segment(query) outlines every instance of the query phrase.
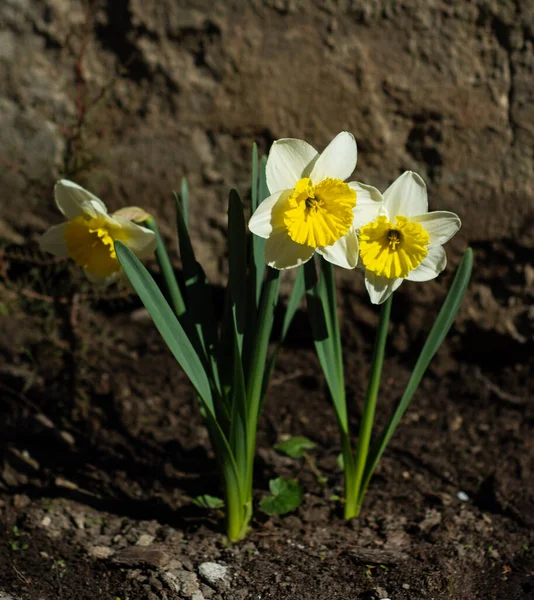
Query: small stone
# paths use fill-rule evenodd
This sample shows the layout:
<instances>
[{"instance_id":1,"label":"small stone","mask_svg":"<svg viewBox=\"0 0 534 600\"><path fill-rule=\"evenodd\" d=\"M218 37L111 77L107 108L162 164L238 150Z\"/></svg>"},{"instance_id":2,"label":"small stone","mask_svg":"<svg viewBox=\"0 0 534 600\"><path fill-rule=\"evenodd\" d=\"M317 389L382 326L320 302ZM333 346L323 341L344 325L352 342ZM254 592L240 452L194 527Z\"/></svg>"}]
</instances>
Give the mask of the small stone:
<instances>
[{"instance_id":1,"label":"small stone","mask_svg":"<svg viewBox=\"0 0 534 600\"><path fill-rule=\"evenodd\" d=\"M192 562L188 557L184 556L180 559L183 566L183 569L189 571L194 571L194 566Z\"/></svg>"},{"instance_id":2,"label":"small stone","mask_svg":"<svg viewBox=\"0 0 534 600\"><path fill-rule=\"evenodd\" d=\"M154 588L158 590L161 590L163 587L163 585L161 581L153 575L152 575L149 580L149 584Z\"/></svg>"},{"instance_id":3,"label":"small stone","mask_svg":"<svg viewBox=\"0 0 534 600\"><path fill-rule=\"evenodd\" d=\"M410 589L410 585L405 583L403 585L402 583L402 588L406 590L409 590Z\"/></svg>"},{"instance_id":4,"label":"small stone","mask_svg":"<svg viewBox=\"0 0 534 600\"><path fill-rule=\"evenodd\" d=\"M114 554L114 551L110 547L104 546L95 546L90 549L89 553L91 557L98 559L104 559L108 558Z\"/></svg>"},{"instance_id":5,"label":"small stone","mask_svg":"<svg viewBox=\"0 0 534 600\"><path fill-rule=\"evenodd\" d=\"M469 497L466 492L463 491L459 491L457 494L457 498L462 502L467 502L469 499Z\"/></svg>"},{"instance_id":6,"label":"small stone","mask_svg":"<svg viewBox=\"0 0 534 600\"><path fill-rule=\"evenodd\" d=\"M142 534L139 538L136 543L137 546L146 547L151 545L155 538L156 537L148 534Z\"/></svg>"},{"instance_id":7,"label":"small stone","mask_svg":"<svg viewBox=\"0 0 534 600\"><path fill-rule=\"evenodd\" d=\"M51 523L51 519L50 516L46 515L42 520L40 524L43 527L49 527Z\"/></svg>"},{"instance_id":8,"label":"small stone","mask_svg":"<svg viewBox=\"0 0 534 600\"><path fill-rule=\"evenodd\" d=\"M16 509L23 509L27 507L30 503L31 501L29 497L23 494L16 494L13 499L13 504Z\"/></svg>"},{"instance_id":9,"label":"small stone","mask_svg":"<svg viewBox=\"0 0 534 600\"><path fill-rule=\"evenodd\" d=\"M138 581L143 581L147 578L142 575L142 571L139 569L132 569L127 571L126 578L128 579L132 579Z\"/></svg>"},{"instance_id":10,"label":"small stone","mask_svg":"<svg viewBox=\"0 0 534 600\"><path fill-rule=\"evenodd\" d=\"M213 597L215 593L215 590L203 583L201 583L200 586L200 590L205 599L209 599Z\"/></svg>"},{"instance_id":11,"label":"small stone","mask_svg":"<svg viewBox=\"0 0 534 600\"><path fill-rule=\"evenodd\" d=\"M130 319L134 322L139 322L139 323L152 321L150 315L146 309L145 308L141 308L134 311L130 314Z\"/></svg>"},{"instance_id":12,"label":"small stone","mask_svg":"<svg viewBox=\"0 0 534 600\"><path fill-rule=\"evenodd\" d=\"M82 530L85 529L85 517L82 513L77 513L73 515L73 520L76 525L78 529Z\"/></svg>"},{"instance_id":13,"label":"small stone","mask_svg":"<svg viewBox=\"0 0 534 600\"><path fill-rule=\"evenodd\" d=\"M68 432L60 429L59 434L60 438L68 445L70 446L74 446L75 444L75 440L73 436Z\"/></svg>"},{"instance_id":14,"label":"small stone","mask_svg":"<svg viewBox=\"0 0 534 600\"><path fill-rule=\"evenodd\" d=\"M180 591L180 584L176 576L172 572L168 571L161 575L163 580L172 591L179 593Z\"/></svg>"},{"instance_id":15,"label":"small stone","mask_svg":"<svg viewBox=\"0 0 534 600\"><path fill-rule=\"evenodd\" d=\"M385 589L381 587L377 587L375 590L377 597L381 600L388 600L388 594L386 590Z\"/></svg>"},{"instance_id":16,"label":"small stone","mask_svg":"<svg viewBox=\"0 0 534 600\"><path fill-rule=\"evenodd\" d=\"M213 585L217 588L222 580L223 582L227 577L228 567L218 563L214 562L204 562L198 568L200 576L203 578L206 583Z\"/></svg>"},{"instance_id":17,"label":"small stone","mask_svg":"<svg viewBox=\"0 0 534 600\"><path fill-rule=\"evenodd\" d=\"M187 598L191 597L196 593L200 591L197 575L193 573L185 571L174 571L173 573L179 582L180 586L180 591L181 595Z\"/></svg>"},{"instance_id":18,"label":"small stone","mask_svg":"<svg viewBox=\"0 0 534 600\"><path fill-rule=\"evenodd\" d=\"M435 509L427 509L424 520L419 523L419 528L422 533L426 533L430 532L433 528L441 523L442 517L441 513Z\"/></svg>"},{"instance_id":19,"label":"small stone","mask_svg":"<svg viewBox=\"0 0 534 600\"><path fill-rule=\"evenodd\" d=\"M205 600L205 599L202 593L199 591L200 592L196 592L191 596L191 600Z\"/></svg>"}]
</instances>

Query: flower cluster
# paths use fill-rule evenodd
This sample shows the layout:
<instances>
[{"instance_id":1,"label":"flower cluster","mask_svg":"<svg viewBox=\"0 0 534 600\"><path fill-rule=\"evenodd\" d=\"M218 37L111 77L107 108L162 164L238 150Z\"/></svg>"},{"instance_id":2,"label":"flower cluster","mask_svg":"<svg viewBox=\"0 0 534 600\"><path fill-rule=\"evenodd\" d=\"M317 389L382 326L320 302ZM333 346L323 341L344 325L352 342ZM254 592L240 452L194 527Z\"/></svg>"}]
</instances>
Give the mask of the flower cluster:
<instances>
[{"instance_id":1,"label":"flower cluster","mask_svg":"<svg viewBox=\"0 0 534 600\"><path fill-rule=\"evenodd\" d=\"M381 304L405 281L426 281L435 278L446 267L446 254L442 247L460 228L461 222L455 213L444 211L428 212L427 189L420 176L410 171L405 172L382 195L375 187L356 182L345 183L354 170L357 160L357 147L354 137L349 132L341 132L321 154L305 141L288 138L274 142L267 160L266 175L270 196L258 206L249 223L249 230L266 240L265 259L268 265L276 269L294 268L310 260L316 252L335 265L349 269L361 266L365 271L365 283L372 303Z\"/></svg>"},{"instance_id":2,"label":"flower cluster","mask_svg":"<svg viewBox=\"0 0 534 600\"><path fill-rule=\"evenodd\" d=\"M347 521L359 515L370 479L388 443L403 416L431 360L452 325L468 285L473 261L470 248L464 255L443 306L422 349L407 387L380 436L371 444L393 294L403 281L425 281L435 278L447 265L443 246L460 228L460 219L450 211L428 212L427 191L422 178L408 170L382 194L371 185L348 181L357 163L357 145L351 133L341 132L321 154L303 140L282 138L274 143L267 159L258 157L256 145L252 152L251 215L248 227L256 236L249 241L243 204L236 190L230 191L228 203L228 279L224 312L217 311L212 288L195 256L188 225L189 189L184 180L180 196L174 195L182 272L175 272L154 218L139 207L127 207L110 214L101 200L72 181L62 180L55 185L55 202L67 222L51 227L40 239L41 249L75 261L94 284L108 285L123 277L134 288L171 352L195 389L223 484L224 500L205 495L194 500L200 505L225 506L228 538L233 542L245 537L253 515L256 437L266 393L278 354L301 300L305 295L312 335L339 426L345 479L344 512ZM363 268L371 303L382 305L357 444L353 445L345 387L340 328L337 313L335 278L332 264L347 269ZM277 477L268 484L273 495L259 503L266 514L283 514L297 507L303 496L298 482ZM273 350L269 351L280 289L281 271L299 267L285 311L282 330ZM161 288L140 261L155 253L163 283ZM313 259L315 252L326 260L319 260L320 278Z\"/></svg>"}]
</instances>

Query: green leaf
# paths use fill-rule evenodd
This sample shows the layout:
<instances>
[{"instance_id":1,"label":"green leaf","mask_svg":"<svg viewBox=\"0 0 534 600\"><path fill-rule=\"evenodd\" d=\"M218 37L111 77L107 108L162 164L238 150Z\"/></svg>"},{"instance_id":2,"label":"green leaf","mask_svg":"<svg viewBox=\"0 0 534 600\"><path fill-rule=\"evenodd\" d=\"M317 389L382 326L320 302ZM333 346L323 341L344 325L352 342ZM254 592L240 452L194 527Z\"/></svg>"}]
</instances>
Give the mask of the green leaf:
<instances>
[{"instance_id":1,"label":"green leaf","mask_svg":"<svg viewBox=\"0 0 534 600\"><path fill-rule=\"evenodd\" d=\"M176 208L177 226L179 246L188 303L188 313L195 326L204 357L210 362L212 374L215 380L218 381L218 372L215 355L217 340L217 325L215 317L211 288L203 269L196 259L195 253L192 245L183 210L183 206L178 196L174 194ZM198 342L193 344L198 348Z\"/></svg>"},{"instance_id":2,"label":"green leaf","mask_svg":"<svg viewBox=\"0 0 534 600\"><path fill-rule=\"evenodd\" d=\"M267 367L264 374L263 387L263 394L264 396L271 378L281 348L293 319L296 313L305 291L304 272L302 267L298 267L297 271L284 317L280 338L277 342L272 354L268 360Z\"/></svg>"},{"instance_id":3,"label":"green leaf","mask_svg":"<svg viewBox=\"0 0 534 600\"><path fill-rule=\"evenodd\" d=\"M447 296L422 350L403 395L394 413L370 452L360 493L360 503L362 499L376 466L408 407L422 379L431 360L443 342L453 323L465 295L472 271L473 257L472 249L468 247L457 270L454 280Z\"/></svg>"},{"instance_id":4,"label":"green leaf","mask_svg":"<svg viewBox=\"0 0 534 600\"><path fill-rule=\"evenodd\" d=\"M340 349L336 346L339 339L339 332L334 329L339 327L336 316L334 321L332 317L337 308L331 305L335 300L335 295L327 284L333 285L333 281L318 282L315 261L310 260L304 266L307 307L312 333L317 354L329 389L340 428L346 435L348 431L348 420L345 395L344 382L342 376L343 370L340 364Z\"/></svg>"},{"instance_id":5,"label":"green leaf","mask_svg":"<svg viewBox=\"0 0 534 600\"><path fill-rule=\"evenodd\" d=\"M300 484L295 480L291 480L280 477L269 482L269 487L272 495L264 498L260 501L260 509L268 515L282 515L290 512L294 510L301 504L303 498L303 494Z\"/></svg>"},{"instance_id":6,"label":"green leaf","mask_svg":"<svg viewBox=\"0 0 534 600\"><path fill-rule=\"evenodd\" d=\"M206 494L195 497L192 501L195 505L201 508L214 510L215 509L222 509L225 505L223 500L217 497Z\"/></svg>"},{"instance_id":7,"label":"green leaf","mask_svg":"<svg viewBox=\"0 0 534 600\"><path fill-rule=\"evenodd\" d=\"M308 450L313 450L316 446L316 444L308 438L304 436L295 436L274 445L275 450L294 459L303 457Z\"/></svg>"},{"instance_id":8,"label":"green leaf","mask_svg":"<svg viewBox=\"0 0 534 600\"><path fill-rule=\"evenodd\" d=\"M129 248L119 241L115 241L115 248L119 261L130 282L136 291L170 350L213 415L215 414L209 381L200 359L180 323L151 276L146 269Z\"/></svg>"},{"instance_id":9,"label":"green leaf","mask_svg":"<svg viewBox=\"0 0 534 600\"><path fill-rule=\"evenodd\" d=\"M181 183L181 197L180 199L183 212L184 222L186 228L188 229L189 225L189 189L187 179L183 176Z\"/></svg>"},{"instance_id":10,"label":"green leaf","mask_svg":"<svg viewBox=\"0 0 534 600\"><path fill-rule=\"evenodd\" d=\"M164 280L168 297L175 313L177 317L182 317L186 312L186 307L173 268L162 239L155 219L150 215L147 220L143 223L145 227L149 228L155 234L157 242L156 251L156 255Z\"/></svg>"},{"instance_id":11,"label":"green leaf","mask_svg":"<svg viewBox=\"0 0 534 600\"><path fill-rule=\"evenodd\" d=\"M233 188L229 194L228 215L228 240L229 262L229 278L228 283L238 337L238 345L241 353L246 321L246 302L247 244L246 227L242 202L237 192Z\"/></svg>"},{"instance_id":12,"label":"green leaf","mask_svg":"<svg viewBox=\"0 0 534 600\"><path fill-rule=\"evenodd\" d=\"M251 269L253 273L253 280L255 288L255 301L257 307L260 299L262 284L266 266L264 253L265 249L266 240L253 234L252 239L252 256L253 254ZM258 189L256 207L253 200L251 207L253 213L257 207L269 194L266 181L266 157L262 157L260 164L259 179L256 177ZM253 177L253 186L254 184L254 175Z\"/></svg>"},{"instance_id":13,"label":"green leaf","mask_svg":"<svg viewBox=\"0 0 534 600\"><path fill-rule=\"evenodd\" d=\"M233 453L241 480L245 481L248 474L249 461L253 461L253 456L248 455L247 431L248 423L248 410L245 381L240 351L238 345L238 335L234 326L233 331L234 335L233 360L233 376L230 397L231 406L230 431L229 443Z\"/></svg>"},{"instance_id":14,"label":"green leaf","mask_svg":"<svg viewBox=\"0 0 534 600\"><path fill-rule=\"evenodd\" d=\"M253 143L252 153L251 168L251 212L253 213L256 209L258 205L259 180L258 175L258 153L257 144Z\"/></svg>"}]
</instances>

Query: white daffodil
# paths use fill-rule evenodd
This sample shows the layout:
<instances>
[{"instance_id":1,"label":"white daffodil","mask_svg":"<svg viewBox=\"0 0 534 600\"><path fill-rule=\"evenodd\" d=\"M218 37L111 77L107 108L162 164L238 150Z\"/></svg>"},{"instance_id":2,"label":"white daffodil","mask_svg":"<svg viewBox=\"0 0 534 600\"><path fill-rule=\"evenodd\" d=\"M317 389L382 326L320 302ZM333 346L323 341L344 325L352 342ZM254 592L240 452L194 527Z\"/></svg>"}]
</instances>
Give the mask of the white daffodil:
<instances>
[{"instance_id":1,"label":"white daffodil","mask_svg":"<svg viewBox=\"0 0 534 600\"><path fill-rule=\"evenodd\" d=\"M277 269L286 269L296 267L308 261L316 251L330 262L344 268L353 269L358 261L358 236L353 224L357 214L360 221L365 221L366 207L377 203L357 184L344 182L352 173L357 163L357 147L353 135L342 131L321 154L305 141L289 138L277 140L272 145L266 165L267 186L271 195L260 204L249 221L249 228L254 234L267 239L265 247L265 258L268 265ZM360 200L360 190L364 191Z\"/></svg>"},{"instance_id":2,"label":"white daffodil","mask_svg":"<svg viewBox=\"0 0 534 600\"><path fill-rule=\"evenodd\" d=\"M115 251L114 242L120 240L141 259L148 258L156 249L156 236L152 231L132 222L142 215L148 217L147 213L135 207L128 207L109 215L104 202L80 186L68 180L61 180L56 183L54 190L56 206L69 221L49 228L41 237L39 243L41 249L57 256L71 258L83 268L88 279L94 283L105 286L111 284L120 277L122 270Z\"/></svg>"},{"instance_id":3,"label":"white daffodil","mask_svg":"<svg viewBox=\"0 0 534 600\"><path fill-rule=\"evenodd\" d=\"M452 212L442 211L428 212L428 205L426 185L420 176L408 170L396 180L382 196L376 189L365 186L373 195L381 200L379 214L371 221L354 223L359 229L359 239L361 266L365 267L365 282L372 303L381 305L405 280L421 282L433 279L445 269L447 260L445 252L442 246L460 229L461 222L458 216Z\"/></svg>"}]
</instances>

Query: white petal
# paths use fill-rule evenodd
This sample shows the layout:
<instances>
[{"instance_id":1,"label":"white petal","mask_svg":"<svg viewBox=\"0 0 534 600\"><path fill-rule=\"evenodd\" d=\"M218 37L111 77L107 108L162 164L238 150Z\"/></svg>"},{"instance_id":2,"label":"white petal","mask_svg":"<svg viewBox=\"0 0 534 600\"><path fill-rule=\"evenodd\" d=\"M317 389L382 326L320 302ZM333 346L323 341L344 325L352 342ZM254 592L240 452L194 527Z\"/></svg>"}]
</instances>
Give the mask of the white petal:
<instances>
[{"instance_id":1,"label":"white petal","mask_svg":"<svg viewBox=\"0 0 534 600\"><path fill-rule=\"evenodd\" d=\"M270 150L266 166L266 178L268 188L271 194L287 189L293 189L297 181L303 177L309 176L309 171L314 160L318 155L317 151L305 141L292 138L283 138L274 142Z\"/></svg>"},{"instance_id":2,"label":"white petal","mask_svg":"<svg viewBox=\"0 0 534 600\"><path fill-rule=\"evenodd\" d=\"M374 304L381 304L386 301L389 297L402 283L405 280L401 278L393 279L389 279L385 277L376 275L376 274L366 269L365 276L365 284L370 297L371 302Z\"/></svg>"},{"instance_id":3,"label":"white petal","mask_svg":"<svg viewBox=\"0 0 534 600\"><path fill-rule=\"evenodd\" d=\"M65 229L68 224L64 223L62 224L50 227L39 239L39 246L41 251L48 252L59 257L68 257L69 253L66 245L65 236Z\"/></svg>"},{"instance_id":4,"label":"white petal","mask_svg":"<svg viewBox=\"0 0 534 600\"><path fill-rule=\"evenodd\" d=\"M354 218L353 227L358 229L369 223L374 222L384 208L384 204L382 195L375 187L357 182L350 182L348 185L357 192L356 205L353 211Z\"/></svg>"},{"instance_id":5,"label":"white petal","mask_svg":"<svg viewBox=\"0 0 534 600\"><path fill-rule=\"evenodd\" d=\"M442 246L437 246L429 247L427 256L425 258L417 268L410 272L407 278L409 281L422 282L431 280L435 278L445 269L447 262L446 254Z\"/></svg>"},{"instance_id":6,"label":"white petal","mask_svg":"<svg viewBox=\"0 0 534 600\"><path fill-rule=\"evenodd\" d=\"M248 226L250 231L256 235L263 238L268 238L273 229L272 218L272 212L274 207L280 198L284 191L280 191L273 194L261 202L249 221Z\"/></svg>"},{"instance_id":7,"label":"white petal","mask_svg":"<svg viewBox=\"0 0 534 600\"><path fill-rule=\"evenodd\" d=\"M287 269L297 267L311 259L314 253L314 248L304 245L295 243L287 234L286 230L275 230L267 240L265 247L265 258L266 262L269 266L279 270Z\"/></svg>"},{"instance_id":8,"label":"white petal","mask_svg":"<svg viewBox=\"0 0 534 600\"><path fill-rule=\"evenodd\" d=\"M330 246L317 248L316 251L324 257L328 261L333 264L346 269L351 269L355 268L358 262L359 252L359 244L356 230L352 227L347 234Z\"/></svg>"},{"instance_id":9,"label":"white petal","mask_svg":"<svg viewBox=\"0 0 534 600\"><path fill-rule=\"evenodd\" d=\"M61 212L70 220L75 218L83 214L88 214L95 216L95 211L107 214L107 209L105 205L102 201L82 187L68 180L61 180L56 183L54 190L56 204Z\"/></svg>"},{"instance_id":10,"label":"white petal","mask_svg":"<svg viewBox=\"0 0 534 600\"><path fill-rule=\"evenodd\" d=\"M121 235L117 237L140 259L149 258L155 251L157 245L157 241L155 233L147 228L141 226L121 217L116 217L114 220L121 226Z\"/></svg>"},{"instance_id":11,"label":"white petal","mask_svg":"<svg viewBox=\"0 0 534 600\"><path fill-rule=\"evenodd\" d=\"M445 243L454 236L461 226L461 222L458 216L454 213L446 211L435 211L412 217L412 220L419 222L430 235L430 245L441 245Z\"/></svg>"},{"instance_id":12,"label":"white petal","mask_svg":"<svg viewBox=\"0 0 534 600\"><path fill-rule=\"evenodd\" d=\"M395 216L403 216L410 217L416 215L422 215L428 212L428 205L426 185L421 177L412 171L406 171L392 183L383 195L386 209L390 219L394 219Z\"/></svg>"},{"instance_id":13,"label":"white petal","mask_svg":"<svg viewBox=\"0 0 534 600\"><path fill-rule=\"evenodd\" d=\"M357 160L357 146L353 135L348 132L341 132L330 143L321 154L314 164L310 177L313 183L317 184L326 178L337 178L343 180L347 179L355 169Z\"/></svg>"},{"instance_id":14,"label":"white petal","mask_svg":"<svg viewBox=\"0 0 534 600\"><path fill-rule=\"evenodd\" d=\"M117 271L106 277L98 276L85 270L84 269L84 273L86 277L91 283L100 288L105 288L114 283L120 280L123 275L123 271Z\"/></svg>"}]
</instances>

